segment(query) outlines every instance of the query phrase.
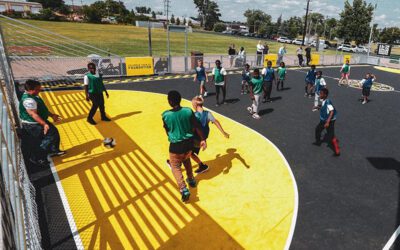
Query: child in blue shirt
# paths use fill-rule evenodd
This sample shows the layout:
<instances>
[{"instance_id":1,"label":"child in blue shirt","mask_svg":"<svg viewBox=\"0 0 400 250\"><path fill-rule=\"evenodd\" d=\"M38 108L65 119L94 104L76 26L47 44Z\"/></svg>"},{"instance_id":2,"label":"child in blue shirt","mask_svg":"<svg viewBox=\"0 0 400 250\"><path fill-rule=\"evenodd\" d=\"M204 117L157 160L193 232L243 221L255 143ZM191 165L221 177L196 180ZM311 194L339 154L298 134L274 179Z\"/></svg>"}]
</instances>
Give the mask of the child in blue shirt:
<instances>
[{"instance_id":1,"label":"child in blue shirt","mask_svg":"<svg viewBox=\"0 0 400 250\"><path fill-rule=\"evenodd\" d=\"M205 85L206 82L208 82L208 79L204 65L202 60L198 60L197 65L197 66L195 69L196 74L194 78L194 82L198 81L200 86L200 95L206 97L207 95L207 91Z\"/></svg>"},{"instance_id":2,"label":"child in blue shirt","mask_svg":"<svg viewBox=\"0 0 400 250\"><path fill-rule=\"evenodd\" d=\"M312 96L312 90L315 84L316 74L316 67L315 65L311 65L311 69L307 72L307 74L305 78L305 95L303 96L307 97L307 95L310 99Z\"/></svg>"},{"instance_id":3,"label":"child in blue shirt","mask_svg":"<svg viewBox=\"0 0 400 250\"><path fill-rule=\"evenodd\" d=\"M314 87L315 91L315 95L314 106L312 110L313 111L317 111L319 107L320 91L324 88L326 88L326 82L322 76L322 71L318 71L316 74L315 86Z\"/></svg>"},{"instance_id":4,"label":"child in blue shirt","mask_svg":"<svg viewBox=\"0 0 400 250\"><path fill-rule=\"evenodd\" d=\"M362 92L363 100L362 104L366 104L368 102L369 94L370 96L370 91L375 80L376 80L376 76L370 73L369 72L366 76L360 83L362 87Z\"/></svg>"},{"instance_id":5,"label":"child in blue shirt","mask_svg":"<svg viewBox=\"0 0 400 250\"><path fill-rule=\"evenodd\" d=\"M272 90L273 82L275 79L275 75L274 70L272 67L272 63L273 62L269 61L267 63L267 68L265 68L262 70L262 74L264 81L264 88L263 86L264 92L263 103L267 102L272 102L271 96Z\"/></svg>"},{"instance_id":6,"label":"child in blue shirt","mask_svg":"<svg viewBox=\"0 0 400 250\"><path fill-rule=\"evenodd\" d=\"M242 72L242 79L241 92L242 96L243 94L247 94L249 91L249 85L251 78L250 65L246 63L245 68Z\"/></svg>"}]
</instances>

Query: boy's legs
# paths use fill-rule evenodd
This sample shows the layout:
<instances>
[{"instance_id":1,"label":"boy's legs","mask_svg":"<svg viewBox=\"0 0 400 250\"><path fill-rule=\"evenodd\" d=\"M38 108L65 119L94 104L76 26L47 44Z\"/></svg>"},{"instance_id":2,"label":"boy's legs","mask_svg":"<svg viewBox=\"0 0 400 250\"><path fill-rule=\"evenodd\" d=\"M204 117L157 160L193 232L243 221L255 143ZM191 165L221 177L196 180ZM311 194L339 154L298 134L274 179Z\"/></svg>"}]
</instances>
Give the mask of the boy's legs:
<instances>
[{"instance_id":1,"label":"boy's legs","mask_svg":"<svg viewBox=\"0 0 400 250\"><path fill-rule=\"evenodd\" d=\"M335 120L334 120L332 121L331 121L328 128L327 129L327 135L328 143L330 143L331 144L336 155L338 155L340 154L340 150L337 138L335 136Z\"/></svg>"},{"instance_id":2,"label":"boy's legs","mask_svg":"<svg viewBox=\"0 0 400 250\"><path fill-rule=\"evenodd\" d=\"M314 85L312 83L308 83L308 88L307 86L308 90L308 96L312 96L313 90Z\"/></svg>"},{"instance_id":3,"label":"boy's legs","mask_svg":"<svg viewBox=\"0 0 400 250\"><path fill-rule=\"evenodd\" d=\"M47 122L50 128L47 133L42 140L40 146L45 152L50 153L58 152L60 151L59 146L60 148L60 137L58 129L51 123L49 122Z\"/></svg>"},{"instance_id":4,"label":"boy's legs","mask_svg":"<svg viewBox=\"0 0 400 250\"><path fill-rule=\"evenodd\" d=\"M178 154L170 153L170 163L171 169L178 186L180 192L182 192L186 187L186 183L185 183L181 168L182 163L183 163L187 156L190 156L191 152L190 150L190 152L183 154ZM190 173L187 174L190 175Z\"/></svg>"},{"instance_id":5,"label":"boy's legs","mask_svg":"<svg viewBox=\"0 0 400 250\"><path fill-rule=\"evenodd\" d=\"M324 121L320 121L320 123L316 126L315 131L315 143L320 144L321 144L321 134L324 129L324 125L325 123Z\"/></svg>"},{"instance_id":6,"label":"boy's legs","mask_svg":"<svg viewBox=\"0 0 400 250\"><path fill-rule=\"evenodd\" d=\"M89 94L89 97L92 103L92 106L89 112L87 119L89 120L93 120L93 117L95 114L100 105L100 103L99 96L95 94Z\"/></svg>"},{"instance_id":7,"label":"boy's legs","mask_svg":"<svg viewBox=\"0 0 400 250\"><path fill-rule=\"evenodd\" d=\"M216 91L216 98L217 106L219 103L219 98L220 90L221 86L217 85L215 85Z\"/></svg>"},{"instance_id":8,"label":"boy's legs","mask_svg":"<svg viewBox=\"0 0 400 250\"><path fill-rule=\"evenodd\" d=\"M252 107L252 109L254 113L258 114L259 109L259 105L261 97L261 94L256 94L255 93L253 102Z\"/></svg>"},{"instance_id":9,"label":"boy's legs","mask_svg":"<svg viewBox=\"0 0 400 250\"><path fill-rule=\"evenodd\" d=\"M266 97L267 101L271 99L272 87L272 81L268 81L267 83L266 81L266 91L267 89L266 93Z\"/></svg>"},{"instance_id":10,"label":"boy's legs","mask_svg":"<svg viewBox=\"0 0 400 250\"><path fill-rule=\"evenodd\" d=\"M190 158L191 159L192 152L190 151L184 155L183 162L182 162L184 166L186 171L187 177L189 180L193 180L194 178L192 166L191 162ZM186 188L186 183L185 186Z\"/></svg>"},{"instance_id":11,"label":"boy's legs","mask_svg":"<svg viewBox=\"0 0 400 250\"><path fill-rule=\"evenodd\" d=\"M305 96L308 96L309 94L309 85L307 81L305 84Z\"/></svg>"},{"instance_id":12,"label":"boy's legs","mask_svg":"<svg viewBox=\"0 0 400 250\"><path fill-rule=\"evenodd\" d=\"M223 97L222 103L224 103L225 105L226 101L225 102L226 98L226 84L222 85L224 86L221 86Z\"/></svg>"},{"instance_id":13,"label":"boy's legs","mask_svg":"<svg viewBox=\"0 0 400 250\"><path fill-rule=\"evenodd\" d=\"M319 103L319 94L317 93L315 93L314 104L314 108L317 107L318 107Z\"/></svg>"}]
</instances>

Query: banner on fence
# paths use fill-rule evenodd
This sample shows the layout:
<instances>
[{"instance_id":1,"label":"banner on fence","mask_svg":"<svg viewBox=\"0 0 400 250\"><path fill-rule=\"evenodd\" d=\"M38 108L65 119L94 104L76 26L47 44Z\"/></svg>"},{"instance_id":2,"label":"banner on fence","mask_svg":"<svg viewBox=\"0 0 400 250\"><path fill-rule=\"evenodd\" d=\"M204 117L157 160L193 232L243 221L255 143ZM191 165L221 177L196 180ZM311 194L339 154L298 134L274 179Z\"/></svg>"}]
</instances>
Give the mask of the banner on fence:
<instances>
[{"instance_id":1,"label":"banner on fence","mask_svg":"<svg viewBox=\"0 0 400 250\"><path fill-rule=\"evenodd\" d=\"M267 62L270 61L272 62L272 67L276 67L277 57L277 55L275 54L268 54L264 56L264 67L267 67Z\"/></svg>"},{"instance_id":2,"label":"banner on fence","mask_svg":"<svg viewBox=\"0 0 400 250\"><path fill-rule=\"evenodd\" d=\"M126 58L125 59L127 76L136 76L149 75L153 75L154 73L153 57L128 57Z\"/></svg>"},{"instance_id":3,"label":"banner on fence","mask_svg":"<svg viewBox=\"0 0 400 250\"><path fill-rule=\"evenodd\" d=\"M343 62L345 65L346 61L347 61L351 62L351 55L344 55L344 59Z\"/></svg>"},{"instance_id":4,"label":"banner on fence","mask_svg":"<svg viewBox=\"0 0 400 250\"><path fill-rule=\"evenodd\" d=\"M313 65L319 65L320 63L320 55L318 54L313 54L312 53L311 58L310 64Z\"/></svg>"}]
</instances>

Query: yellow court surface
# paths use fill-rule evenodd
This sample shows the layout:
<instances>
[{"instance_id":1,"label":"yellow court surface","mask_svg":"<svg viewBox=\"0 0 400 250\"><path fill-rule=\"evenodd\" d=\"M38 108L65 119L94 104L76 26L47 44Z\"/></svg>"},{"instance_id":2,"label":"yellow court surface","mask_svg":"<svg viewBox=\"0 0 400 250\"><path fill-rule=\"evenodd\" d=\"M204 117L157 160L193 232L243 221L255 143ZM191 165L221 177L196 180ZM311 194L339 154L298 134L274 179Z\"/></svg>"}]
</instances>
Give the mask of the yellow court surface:
<instances>
[{"instance_id":1,"label":"yellow court surface","mask_svg":"<svg viewBox=\"0 0 400 250\"><path fill-rule=\"evenodd\" d=\"M106 99L106 111L112 122L101 122L98 114L94 117L98 124L94 126L87 123L86 118L90 105L85 99L83 91L42 92L43 98L52 112L59 114L65 119L60 123L56 124L61 136L62 149L68 152L63 158L53 158L55 167L72 214L69 219L76 224L75 241L86 249L281 249L288 249L292 236L297 214L297 187L290 169L285 159L274 145L258 133L226 117L213 113L227 132L231 134L231 139L225 139L214 125L210 124L211 131L206 151L201 152L200 157L211 169L207 172L196 176L198 187L190 190L192 194L188 203L182 203L175 181L170 170L165 163L168 156L168 143L161 119L161 113L169 107L166 95L152 93L131 91L109 91L111 99ZM102 142L105 137L113 137L117 143L115 148L110 149L103 146ZM182 106L191 106L190 102L182 100ZM246 115L246 110L238 111Z\"/></svg>"},{"instance_id":2,"label":"yellow court surface","mask_svg":"<svg viewBox=\"0 0 400 250\"><path fill-rule=\"evenodd\" d=\"M376 66L373 68L380 70L392 73L400 74L400 69L391 68Z\"/></svg>"}]
</instances>

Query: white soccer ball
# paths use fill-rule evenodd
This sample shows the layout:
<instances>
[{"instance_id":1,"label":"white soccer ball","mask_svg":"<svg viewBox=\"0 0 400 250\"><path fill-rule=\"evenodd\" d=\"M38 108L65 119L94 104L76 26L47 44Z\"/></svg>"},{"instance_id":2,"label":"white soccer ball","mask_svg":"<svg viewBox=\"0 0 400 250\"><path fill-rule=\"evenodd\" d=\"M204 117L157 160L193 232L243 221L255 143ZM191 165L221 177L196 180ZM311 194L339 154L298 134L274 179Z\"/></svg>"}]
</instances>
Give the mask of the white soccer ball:
<instances>
[{"instance_id":1,"label":"white soccer ball","mask_svg":"<svg viewBox=\"0 0 400 250\"><path fill-rule=\"evenodd\" d=\"M116 140L112 138L105 138L103 141L103 145L108 148L112 148L116 146Z\"/></svg>"}]
</instances>

